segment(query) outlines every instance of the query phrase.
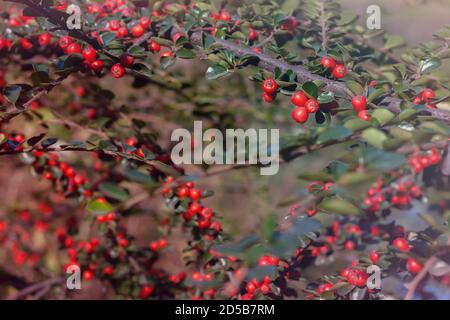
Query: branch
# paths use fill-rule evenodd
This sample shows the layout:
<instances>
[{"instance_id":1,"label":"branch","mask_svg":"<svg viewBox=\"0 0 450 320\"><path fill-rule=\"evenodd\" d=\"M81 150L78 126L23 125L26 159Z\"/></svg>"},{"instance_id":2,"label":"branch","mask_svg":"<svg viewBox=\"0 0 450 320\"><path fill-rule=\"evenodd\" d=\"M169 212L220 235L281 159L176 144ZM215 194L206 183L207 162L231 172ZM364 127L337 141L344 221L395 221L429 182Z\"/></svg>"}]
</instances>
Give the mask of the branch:
<instances>
[{"instance_id":1,"label":"branch","mask_svg":"<svg viewBox=\"0 0 450 320\"><path fill-rule=\"evenodd\" d=\"M6 298L6 300L17 300L37 291L39 291L38 296L44 292L44 294L54 286L60 284L64 282L64 278L60 277L54 277L56 278L51 278L41 282L36 283L26 287L23 289L13 294Z\"/></svg>"},{"instance_id":2,"label":"branch","mask_svg":"<svg viewBox=\"0 0 450 320\"><path fill-rule=\"evenodd\" d=\"M243 47L230 41L217 38L215 38L216 43L225 49L233 53L238 57L249 55L252 55L258 58L257 66L272 72L278 67L283 72L290 70L297 74L297 82L318 81L325 83L324 90L333 92L334 93L344 93L348 91L344 82L332 80L316 74L314 74L300 66L289 64L273 58L267 54L255 52L248 48ZM402 100L398 98L387 96L378 104L383 107L384 107L394 113L399 113L402 111L400 107ZM438 109L428 109L423 111L423 113L429 113L433 118L450 123L450 113L446 111ZM202 32L194 32L190 38L193 44L200 46L202 45Z\"/></svg>"},{"instance_id":3,"label":"branch","mask_svg":"<svg viewBox=\"0 0 450 320\"><path fill-rule=\"evenodd\" d=\"M325 7L324 0L320 0L319 3L320 15L321 35L322 41L321 46L323 50L326 50L328 40L327 35L327 29L325 13Z\"/></svg>"}]
</instances>

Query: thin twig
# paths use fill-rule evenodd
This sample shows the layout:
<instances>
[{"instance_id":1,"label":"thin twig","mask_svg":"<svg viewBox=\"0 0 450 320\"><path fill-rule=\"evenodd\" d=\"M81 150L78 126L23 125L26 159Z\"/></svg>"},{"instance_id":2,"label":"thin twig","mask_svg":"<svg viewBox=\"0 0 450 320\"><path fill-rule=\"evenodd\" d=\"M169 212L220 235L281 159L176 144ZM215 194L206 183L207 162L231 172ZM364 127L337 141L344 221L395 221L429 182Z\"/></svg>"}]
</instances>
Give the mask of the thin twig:
<instances>
[{"instance_id":1,"label":"thin twig","mask_svg":"<svg viewBox=\"0 0 450 320\"><path fill-rule=\"evenodd\" d=\"M64 282L64 278L60 277L54 277L56 278L52 278L30 285L23 289L13 294L6 298L6 300L17 300L22 298L37 291L44 289L49 290L54 286L60 284Z\"/></svg>"}]
</instances>

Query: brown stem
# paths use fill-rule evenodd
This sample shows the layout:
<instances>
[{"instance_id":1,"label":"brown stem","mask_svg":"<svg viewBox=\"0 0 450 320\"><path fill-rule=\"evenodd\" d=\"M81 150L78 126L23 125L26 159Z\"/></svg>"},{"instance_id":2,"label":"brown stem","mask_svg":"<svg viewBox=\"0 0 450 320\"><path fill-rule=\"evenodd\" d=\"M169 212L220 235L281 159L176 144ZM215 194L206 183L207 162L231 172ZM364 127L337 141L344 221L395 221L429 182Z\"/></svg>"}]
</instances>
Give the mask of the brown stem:
<instances>
[{"instance_id":1,"label":"brown stem","mask_svg":"<svg viewBox=\"0 0 450 320\"><path fill-rule=\"evenodd\" d=\"M17 300L25 297L30 294L35 292L38 291L38 296L40 291L46 289L45 294L49 290L54 286L60 284L64 282L64 278L60 277L54 277L56 278L51 278L44 281L40 282L30 285L6 298L8 300Z\"/></svg>"}]
</instances>

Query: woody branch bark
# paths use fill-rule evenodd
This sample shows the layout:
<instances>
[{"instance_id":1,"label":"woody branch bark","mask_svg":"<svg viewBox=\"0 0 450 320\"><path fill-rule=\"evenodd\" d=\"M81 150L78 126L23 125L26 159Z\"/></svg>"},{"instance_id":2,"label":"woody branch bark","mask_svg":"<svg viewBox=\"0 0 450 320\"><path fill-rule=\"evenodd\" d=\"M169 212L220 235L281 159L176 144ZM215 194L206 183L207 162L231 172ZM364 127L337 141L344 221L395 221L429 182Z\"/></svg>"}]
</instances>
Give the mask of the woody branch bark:
<instances>
[{"instance_id":1,"label":"woody branch bark","mask_svg":"<svg viewBox=\"0 0 450 320\"><path fill-rule=\"evenodd\" d=\"M248 48L227 40L215 38L215 42L223 48L240 57L247 55L251 55L258 58L257 66L268 71L273 71L277 68L284 72L291 69L297 76L297 82L316 81L322 81L325 85L323 90L335 93L342 93L347 91L344 83L339 81L332 80L313 73L300 66L289 64L281 60L273 58L267 54L255 52ZM91 45L95 48L102 49L96 40L87 36L82 32L78 30L68 30L64 18L64 14L51 8L44 7L30 0L10 0L8 1L25 4L41 15L47 17L49 21L68 31L70 35ZM386 96L378 105L398 114L401 110L400 105L402 100L392 96ZM450 113L446 111L437 109L428 109L422 112L431 115L433 118L450 123ZM190 39L193 44L197 46L202 46L202 31L197 31L190 34ZM118 58L113 56L114 60Z\"/></svg>"}]
</instances>

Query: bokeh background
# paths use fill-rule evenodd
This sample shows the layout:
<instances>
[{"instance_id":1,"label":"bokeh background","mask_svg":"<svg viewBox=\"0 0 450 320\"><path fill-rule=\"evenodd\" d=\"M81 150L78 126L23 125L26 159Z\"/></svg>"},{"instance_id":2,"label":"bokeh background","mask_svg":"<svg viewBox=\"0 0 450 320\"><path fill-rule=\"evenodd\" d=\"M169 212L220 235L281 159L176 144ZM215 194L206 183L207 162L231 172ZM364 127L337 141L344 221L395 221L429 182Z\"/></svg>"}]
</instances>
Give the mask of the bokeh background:
<instances>
[{"instance_id":1,"label":"bokeh background","mask_svg":"<svg viewBox=\"0 0 450 320\"><path fill-rule=\"evenodd\" d=\"M251 232L258 232L262 220L269 214L274 214L281 218L288 212L290 206L282 206L283 202L298 198L307 183L298 178L298 174L307 172L309 164L301 161L296 162L281 166L278 174L271 177L259 176L259 169L232 170L224 174L217 174L212 169L207 176L197 167L186 167L187 172L195 176L203 176L198 185L202 188L214 190L215 194L206 200L206 204L222 214L224 228L237 238ZM382 28L391 33L401 35L406 42L406 46L414 46L431 39L434 32L450 22L450 0L339 0L344 9L361 14L361 24L365 24L366 11L367 5L378 4L382 9ZM183 114L195 107L188 103L182 104L176 103L176 93L161 93L160 89L148 87L131 92L123 90L130 87L120 82L132 80L111 81L111 79L102 79L101 84L107 87L117 95L119 102L134 104L130 95L140 97L135 104L141 110L147 110L148 116L142 120L147 121L160 135L163 147L170 148L169 138L171 130L181 126L188 127L192 125ZM38 180L31 175L30 168L19 161L18 156L8 156L0 158L0 218L8 212L22 210L36 205L35 199L51 190L48 182ZM242 81L239 92L224 91L226 86L212 85L217 95L217 101L213 102L225 112L229 108L239 108L238 117L233 126L246 128L260 125L264 119L254 117L255 109L266 108L269 117L278 106L259 105L254 102L257 91L245 75L232 77L222 81ZM145 245L150 240L156 237L155 219L165 208L162 197L144 198L139 205L146 209L147 215L130 215L125 221L130 233L136 236L138 244ZM179 259L182 255L183 233L174 234L175 239L172 243L171 253L160 266L175 269L183 269ZM177 69L184 79L200 79L203 75L206 65L193 68L192 62L186 60L177 64ZM2 128L9 131L19 130L27 136L35 134L38 129L24 118L12 125ZM108 298L110 293L91 283L92 288L80 294L75 294L71 298ZM64 262L55 248L49 247L45 259L51 270L58 270ZM18 273L4 249L0 248L0 264L3 268ZM66 93L54 91L48 98L52 101L67 101ZM404 222L419 228L421 223L412 214L403 217ZM37 246L51 246L51 242L37 236L29 240ZM450 298L450 291L437 285L429 290L436 290L441 298ZM80 159L74 154L68 154L67 161L73 160L81 166L90 159ZM403 291L401 283L386 284L394 291ZM198 82L200 90L211 90L211 84ZM296 0L290 0L285 4L287 10L295 8ZM60 135L67 129L56 125L52 129ZM58 205L63 200L54 195L50 200ZM297 130L290 125L281 129L293 132ZM15 82L28 79L11 79L7 74L7 80ZM62 205L57 210L72 210ZM315 271L319 277L321 270L319 265ZM450 72L449 64L442 67ZM82 138L84 133L80 132L75 134ZM20 276L33 277L32 273ZM70 85L64 89L70 91Z\"/></svg>"}]
</instances>

